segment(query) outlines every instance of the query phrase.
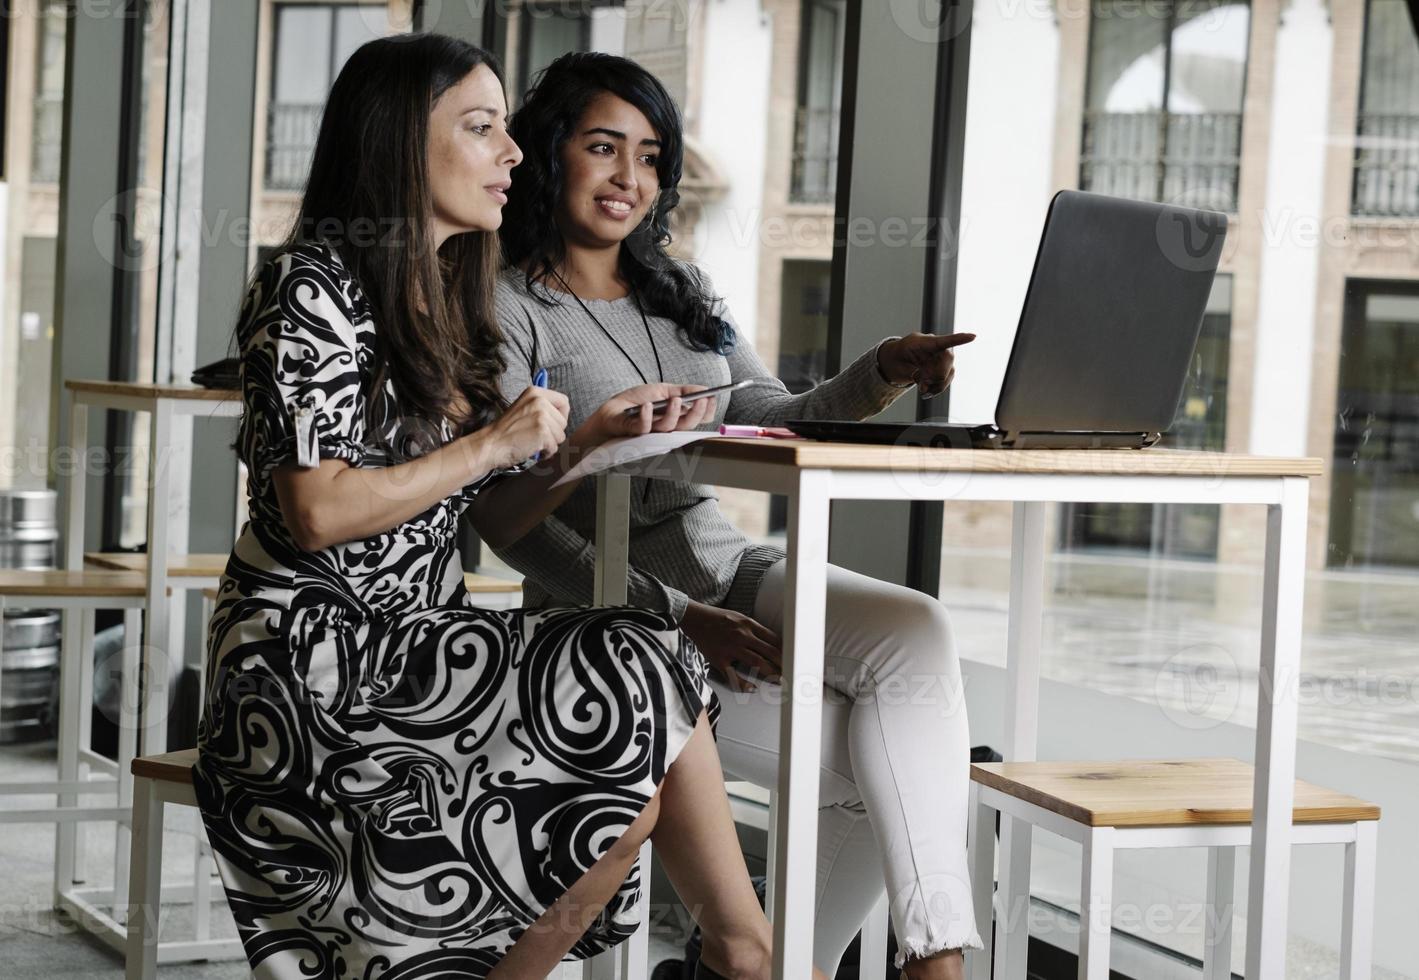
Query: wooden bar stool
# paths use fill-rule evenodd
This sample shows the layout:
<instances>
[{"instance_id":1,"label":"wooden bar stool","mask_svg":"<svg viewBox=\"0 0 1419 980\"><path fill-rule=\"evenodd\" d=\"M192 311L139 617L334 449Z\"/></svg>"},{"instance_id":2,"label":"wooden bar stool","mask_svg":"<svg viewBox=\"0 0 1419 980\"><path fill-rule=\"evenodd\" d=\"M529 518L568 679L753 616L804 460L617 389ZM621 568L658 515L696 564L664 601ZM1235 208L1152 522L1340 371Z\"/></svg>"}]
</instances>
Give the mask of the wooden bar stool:
<instances>
[{"instance_id":1,"label":"wooden bar stool","mask_svg":"<svg viewBox=\"0 0 1419 980\"><path fill-rule=\"evenodd\" d=\"M0 811L0 824L50 822L56 825L54 904L79 921L108 915L98 905L116 903L127 890L128 857L127 822L133 792L128 768L138 749L137 709L141 653L140 626L145 594L143 576L132 572L100 571L5 570L0 571L0 614L6 607L59 609L65 612L59 661L59 716L57 722L57 779L0 784L0 795L54 795L56 806L33 806ZM90 707L93 702L93 672L94 612L100 609L123 609L125 635L120 664L121 711L135 715L116 719L119 733L116 762L92 749ZM78 888L78 823L89 821L116 821L114 888ZM80 796L113 794L113 805L79 804Z\"/></svg>"},{"instance_id":2,"label":"wooden bar stool","mask_svg":"<svg viewBox=\"0 0 1419 980\"><path fill-rule=\"evenodd\" d=\"M1083 845L1078 977L1082 980L1108 980L1114 850L1129 848L1208 847L1203 973L1204 980L1229 980L1235 848L1251 844L1253 766L1231 759L1101 762L1033 762L973 764L969 836L977 923L985 947L967 957L970 980L990 980L992 945L1004 954L1011 929L1028 927L1028 851L1008 858L1025 863L1025 868L1000 868L1001 889L995 904L995 930L991 930L995 813L1039 827ZM1297 780L1293 814L1295 843L1344 843L1345 852L1340 975L1343 980L1366 980L1370 975L1374 902L1378 805ZM1025 961L997 956L996 980L1024 980ZM1010 881L1026 881L1025 894L1010 894Z\"/></svg>"},{"instance_id":3,"label":"wooden bar stool","mask_svg":"<svg viewBox=\"0 0 1419 980\"><path fill-rule=\"evenodd\" d=\"M113 936L106 930L100 935L125 953L127 980L153 980L158 964L206 959L241 959L245 954L238 937L214 939L205 936L189 940L160 941L164 812L167 804L197 807L191 777L197 758L196 748L134 759L132 765L134 788L130 889L126 932ZM203 833L198 841L206 841Z\"/></svg>"}]
</instances>

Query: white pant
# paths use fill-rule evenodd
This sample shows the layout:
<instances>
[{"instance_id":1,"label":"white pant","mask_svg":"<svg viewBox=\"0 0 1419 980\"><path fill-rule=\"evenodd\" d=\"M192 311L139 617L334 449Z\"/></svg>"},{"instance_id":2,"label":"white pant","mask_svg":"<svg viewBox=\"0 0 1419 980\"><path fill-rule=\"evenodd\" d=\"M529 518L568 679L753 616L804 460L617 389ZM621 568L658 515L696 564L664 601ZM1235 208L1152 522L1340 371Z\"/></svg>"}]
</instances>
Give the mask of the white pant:
<instances>
[{"instance_id":1,"label":"white pant","mask_svg":"<svg viewBox=\"0 0 1419 980\"><path fill-rule=\"evenodd\" d=\"M948 616L940 602L918 592L830 565L827 570L826 617L814 962L828 977L834 976L843 953L886 885L898 948L897 963L943 950L980 945L974 918L966 851L969 769L969 733L960 672ZM781 688L763 681L757 693L738 693L715 681L723 709L716 736L725 774L771 788L776 786ZM780 561L767 572L755 601L754 618L781 635L786 562Z\"/></svg>"}]
</instances>

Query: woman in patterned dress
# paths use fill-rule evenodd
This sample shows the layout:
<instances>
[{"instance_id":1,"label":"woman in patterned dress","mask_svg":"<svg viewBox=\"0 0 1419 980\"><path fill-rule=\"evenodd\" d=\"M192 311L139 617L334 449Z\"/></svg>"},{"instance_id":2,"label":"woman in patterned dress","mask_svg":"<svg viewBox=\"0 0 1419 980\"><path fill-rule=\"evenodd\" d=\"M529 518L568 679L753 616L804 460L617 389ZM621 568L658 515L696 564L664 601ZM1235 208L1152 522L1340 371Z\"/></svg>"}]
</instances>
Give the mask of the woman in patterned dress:
<instances>
[{"instance_id":1,"label":"woman in patterned dress","mask_svg":"<svg viewBox=\"0 0 1419 980\"><path fill-rule=\"evenodd\" d=\"M680 406L681 385L645 385L617 395L569 435L565 396L533 388L507 407L497 392L502 363L491 309L501 205L520 152L507 133L501 79L484 51L451 38L420 34L370 42L352 56L331 89L301 210L289 243L255 275L238 321L244 407L237 448L249 471L250 516L230 557L211 624L195 784L201 813L254 975L265 980L328 978L545 977L564 958L586 958L633 933L648 882L636 856L651 837L670 877L704 929L706 970L737 977L767 976L770 934L739 855L710 726L719 711L702 657L665 616L631 608L493 612L469 605L454 535L465 507L486 539L508 544L564 499L570 488L551 489L571 455L614 435L697 425L712 405ZM648 404L671 396L670 410L654 420Z\"/></svg>"}]
</instances>

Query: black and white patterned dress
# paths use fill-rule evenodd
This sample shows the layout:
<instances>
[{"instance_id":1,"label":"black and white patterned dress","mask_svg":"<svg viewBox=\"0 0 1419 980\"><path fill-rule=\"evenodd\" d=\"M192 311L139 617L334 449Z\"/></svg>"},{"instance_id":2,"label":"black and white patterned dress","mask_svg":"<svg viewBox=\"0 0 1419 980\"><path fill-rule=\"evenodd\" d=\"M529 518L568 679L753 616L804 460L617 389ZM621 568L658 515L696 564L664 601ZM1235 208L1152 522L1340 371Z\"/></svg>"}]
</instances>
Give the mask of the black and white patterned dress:
<instances>
[{"instance_id":1,"label":"black and white patterned dress","mask_svg":"<svg viewBox=\"0 0 1419 980\"><path fill-rule=\"evenodd\" d=\"M455 542L456 523L475 485L390 531L316 552L301 552L284 526L271 478L275 466L293 459L339 458L356 467L388 464L391 440L367 439L367 400L374 361L375 328L366 298L328 245L307 243L270 261L246 297L238 329L245 411L237 447L249 470L250 515L229 561L210 628L205 713L198 735L197 798L242 941L257 977L407 980L485 975L515 940L610 847L642 810L689 737L702 710L718 714L703 658L666 617L634 608L489 611L470 606ZM614 945L633 933L646 883L638 865L570 955L581 959Z\"/></svg>"}]
</instances>

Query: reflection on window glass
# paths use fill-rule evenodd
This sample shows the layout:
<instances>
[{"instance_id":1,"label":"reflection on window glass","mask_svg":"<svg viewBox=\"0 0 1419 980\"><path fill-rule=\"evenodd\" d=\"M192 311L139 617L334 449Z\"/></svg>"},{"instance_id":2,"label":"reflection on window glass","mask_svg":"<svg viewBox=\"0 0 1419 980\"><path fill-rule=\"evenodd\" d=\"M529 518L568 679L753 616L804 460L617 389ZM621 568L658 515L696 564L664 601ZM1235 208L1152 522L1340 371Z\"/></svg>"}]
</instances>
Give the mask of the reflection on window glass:
<instances>
[{"instance_id":1,"label":"reflection on window glass","mask_svg":"<svg viewBox=\"0 0 1419 980\"><path fill-rule=\"evenodd\" d=\"M797 108L792 196L795 201L814 202L832 202L835 192L841 89L841 73L846 13L843 0L809 0L804 5L803 34L805 39L799 104Z\"/></svg>"},{"instance_id":2,"label":"reflection on window glass","mask_svg":"<svg viewBox=\"0 0 1419 980\"><path fill-rule=\"evenodd\" d=\"M1097 0L1093 7L1089 47L1089 78L1082 138L1081 186L1085 189L1122 196L1235 211L1241 134L1241 114L1250 18L1248 5L1227 0L1150 4L1144 16L1135 0Z\"/></svg>"},{"instance_id":3,"label":"reflection on window glass","mask_svg":"<svg viewBox=\"0 0 1419 980\"><path fill-rule=\"evenodd\" d=\"M1419 217L1419 49L1403 0L1370 0L1365 33L1363 75L1358 123L1352 212L1357 215Z\"/></svg>"},{"instance_id":4,"label":"reflection on window glass","mask_svg":"<svg viewBox=\"0 0 1419 980\"><path fill-rule=\"evenodd\" d=\"M518 78L518 92L523 93L531 85L537 74L560 55L566 52L588 50L590 46L591 11L566 10L559 6L545 7L529 5L522 11L520 19L521 54Z\"/></svg>"},{"instance_id":5,"label":"reflection on window glass","mask_svg":"<svg viewBox=\"0 0 1419 980\"><path fill-rule=\"evenodd\" d=\"M45 4L39 23L40 38L37 50L30 179L37 183L54 183L58 181L62 135L62 110L64 86L64 62L67 26L67 18L62 0L51 0Z\"/></svg>"},{"instance_id":6,"label":"reflection on window glass","mask_svg":"<svg viewBox=\"0 0 1419 980\"><path fill-rule=\"evenodd\" d=\"M384 4L281 4L275 6L273 72L267 114L265 185L269 190L298 190L304 185L319 126L324 101L339 71L351 53L361 45L389 32Z\"/></svg>"},{"instance_id":7,"label":"reflection on window glass","mask_svg":"<svg viewBox=\"0 0 1419 980\"><path fill-rule=\"evenodd\" d=\"M1216 506L1197 504L1167 504L1092 503L1067 505L1061 509L1060 532L1061 547L1072 550L1094 550L1155 553L1171 557L1216 559L1219 528L1219 511ZM1166 448L1223 452L1225 443L1231 322L1231 276L1218 275L1208 301L1198 341L1174 421L1159 445Z\"/></svg>"},{"instance_id":8,"label":"reflection on window glass","mask_svg":"<svg viewBox=\"0 0 1419 980\"><path fill-rule=\"evenodd\" d=\"M1419 285L1388 282L1350 282L1347 291L1334 445L1328 562L1343 567L1375 565L1419 568Z\"/></svg>"}]
</instances>

